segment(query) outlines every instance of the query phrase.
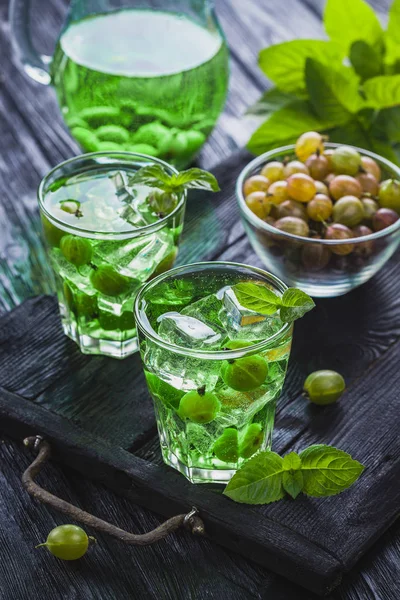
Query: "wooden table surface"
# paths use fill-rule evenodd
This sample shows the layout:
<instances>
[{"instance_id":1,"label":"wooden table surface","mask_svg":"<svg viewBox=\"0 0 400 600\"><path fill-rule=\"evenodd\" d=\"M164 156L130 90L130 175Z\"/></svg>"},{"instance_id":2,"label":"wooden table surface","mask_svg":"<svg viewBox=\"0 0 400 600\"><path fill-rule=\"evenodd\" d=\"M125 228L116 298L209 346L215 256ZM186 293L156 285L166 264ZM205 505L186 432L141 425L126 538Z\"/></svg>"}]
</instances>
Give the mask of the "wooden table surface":
<instances>
[{"instance_id":1,"label":"wooden table surface","mask_svg":"<svg viewBox=\"0 0 400 600\"><path fill-rule=\"evenodd\" d=\"M2 432L0 443L0 600L127 600L146 599L169 600L201 600L205 599L234 600L260 599L277 600L312 600L312 595L262 568L205 540L193 542L188 534L179 533L156 545L142 548L124 545L100 534L96 551L77 563L63 563L34 548L53 527L66 521L61 515L32 501L21 488L20 475L30 460L22 445L12 441ZM42 251L37 239L35 190L42 176L57 162L80 151L62 125L53 91L30 81L23 75L11 46L7 0L0 0L0 315L12 309L27 297L49 291L41 272ZM257 52L264 46L288 39L322 36L321 12L324 0L216 0L216 7L231 49L231 83L226 109L199 160L202 167L210 168L246 142L253 123L241 119L247 106L256 100L268 83L257 67ZM158 517L101 487L84 480L73 471L50 464L41 481L43 485L64 498L131 531L146 531L161 522ZM368 553L331 596L331 600L397 600L400 596L400 524L395 524ZM33 25L41 51L50 53L65 10L65 3L61 0L34 0ZM375 0L370 2L384 17L391 0Z\"/></svg>"}]
</instances>

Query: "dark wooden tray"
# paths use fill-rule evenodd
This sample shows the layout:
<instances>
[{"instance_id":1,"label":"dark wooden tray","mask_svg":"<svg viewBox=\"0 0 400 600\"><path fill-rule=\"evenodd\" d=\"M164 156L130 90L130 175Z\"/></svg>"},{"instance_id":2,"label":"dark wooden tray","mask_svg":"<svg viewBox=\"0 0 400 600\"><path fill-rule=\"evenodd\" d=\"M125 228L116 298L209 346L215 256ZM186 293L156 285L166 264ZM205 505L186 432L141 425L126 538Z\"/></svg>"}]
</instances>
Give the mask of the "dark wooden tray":
<instances>
[{"instance_id":1,"label":"dark wooden tray","mask_svg":"<svg viewBox=\"0 0 400 600\"><path fill-rule=\"evenodd\" d=\"M0 319L0 428L20 440L27 434L41 433L53 444L56 458L138 503L166 516L185 511L194 505L200 510L209 537L303 586L319 594L327 594L394 520L400 503L400 443L398 433L398 417L400 405L400 372L398 365L400 346L400 266L394 257L372 281L344 297L317 301L317 308L296 324L294 345L286 384L278 406L273 448L280 453L301 449L313 443L330 443L349 452L368 467L359 482L340 496L318 500L300 496L296 501L286 500L264 507L253 507L236 504L221 495L222 485L191 485L185 478L163 464L160 455L151 401L147 392L138 354L123 361L81 355L74 343L62 335L55 298L44 296L31 299ZM195 194L190 199L180 262L218 259L239 261L262 266L251 249L240 225L234 197L234 180L249 156L240 152L214 170L224 191L214 197ZM301 395L302 382L307 374L318 368L332 368L343 372L349 387L338 405L322 408L311 406Z\"/></svg>"}]
</instances>

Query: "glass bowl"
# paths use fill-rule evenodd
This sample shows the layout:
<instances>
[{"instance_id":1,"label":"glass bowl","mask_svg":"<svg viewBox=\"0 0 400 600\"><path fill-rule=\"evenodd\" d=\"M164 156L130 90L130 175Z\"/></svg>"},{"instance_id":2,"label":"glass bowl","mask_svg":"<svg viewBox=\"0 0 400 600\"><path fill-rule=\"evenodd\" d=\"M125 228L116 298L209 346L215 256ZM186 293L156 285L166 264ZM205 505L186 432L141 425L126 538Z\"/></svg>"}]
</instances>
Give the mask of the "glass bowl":
<instances>
[{"instance_id":1,"label":"glass bowl","mask_svg":"<svg viewBox=\"0 0 400 600\"><path fill-rule=\"evenodd\" d=\"M400 244L400 219L385 229L366 236L342 240L331 240L315 238L307 238L280 231L258 217L247 207L243 194L243 185L247 178L260 172L263 165L271 160L296 159L293 144L265 153L252 161L243 169L237 181L236 193L243 224L252 246L267 268L286 282L289 286L300 288L313 297L331 297L343 295L373 277L392 255ZM382 180L392 177L400 180L400 168L386 159L366 150L355 148L364 156L369 156L378 163L382 171ZM326 143L325 148L335 149L340 144ZM347 254L349 245L354 246L351 252Z\"/></svg>"}]
</instances>

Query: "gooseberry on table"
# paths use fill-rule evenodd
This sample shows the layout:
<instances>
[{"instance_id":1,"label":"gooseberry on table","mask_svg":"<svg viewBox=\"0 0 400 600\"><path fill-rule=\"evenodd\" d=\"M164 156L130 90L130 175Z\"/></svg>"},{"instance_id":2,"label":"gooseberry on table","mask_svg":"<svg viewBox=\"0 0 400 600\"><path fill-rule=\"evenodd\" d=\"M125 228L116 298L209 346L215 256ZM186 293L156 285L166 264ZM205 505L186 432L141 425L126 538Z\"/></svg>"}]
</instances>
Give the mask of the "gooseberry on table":
<instances>
[{"instance_id":1,"label":"gooseberry on table","mask_svg":"<svg viewBox=\"0 0 400 600\"><path fill-rule=\"evenodd\" d=\"M71 524L64 525L61 525L53 529L48 535L46 542L35 547L45 547L56 557L60 559L69 561L78 559L85 555L91 542L96 542L95 538L89 537L82 528Z\"/></svg>"},{"instance_id":2,"label":"gooseberry on table","mask_svg":"<svg viewBox=\"0 0 400 600\"><path fill-rule=\"evenodd\" d=\"M312 373L307 377L304 383L304 391L309 400L313 403L322 406L332 404L338 400L345 390L345 382L343 377L337 372L330 370L320 370Z\"/></svg>"}]
</instances>

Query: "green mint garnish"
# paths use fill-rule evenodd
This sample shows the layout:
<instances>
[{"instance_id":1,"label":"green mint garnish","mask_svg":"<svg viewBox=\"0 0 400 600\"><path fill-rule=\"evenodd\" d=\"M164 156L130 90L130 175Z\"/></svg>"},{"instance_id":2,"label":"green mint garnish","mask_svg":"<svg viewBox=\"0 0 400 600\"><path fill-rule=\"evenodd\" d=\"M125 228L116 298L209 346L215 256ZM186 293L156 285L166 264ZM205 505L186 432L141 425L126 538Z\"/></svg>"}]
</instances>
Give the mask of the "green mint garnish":
<instances>
[{"instance_id":1,"label":"green mint garnish","mask_svg":"<svg viewBox=\"0 0 400 600\"><path fill-rule=\"evenodd\" d=\"M248 282L236 284L232 287L239 302L243 307L265 315L270 315L276 313L279 309L282 322L290 323L301 317L307 312L313 309L315 304L311 298L303 291L293 288L287 289L281 297L263 285Z\"/></svg>"},{"instance_id":2,"label":"green mint garnish","mask_svg":"<svg viewBox=\"0 0 400 600\"><path fill-rule=\"evenodd\" d=\"M365 467L344 451L325 445L313 445L299 454L292 452L283 458L271 451L261 452L239 469L227 485L223 493L236 502L251 504L268 504L283 498L287 492L294 499L302 492L308 496L323 497L339 494L352 485L358 479Z\"/></svg>"}]
</instances>

